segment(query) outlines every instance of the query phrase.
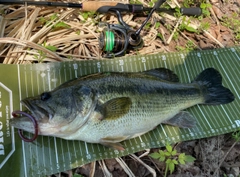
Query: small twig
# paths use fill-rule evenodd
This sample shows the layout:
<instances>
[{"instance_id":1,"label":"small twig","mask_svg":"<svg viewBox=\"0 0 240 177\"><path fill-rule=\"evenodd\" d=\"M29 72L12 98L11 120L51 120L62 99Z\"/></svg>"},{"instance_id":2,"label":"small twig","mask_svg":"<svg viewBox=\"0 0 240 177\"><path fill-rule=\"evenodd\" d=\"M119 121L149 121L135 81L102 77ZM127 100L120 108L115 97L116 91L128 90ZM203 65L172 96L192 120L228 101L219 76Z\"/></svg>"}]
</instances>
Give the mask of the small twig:
<instances>
[{"instance_id":1,"label":"small twig","mask_svg":"<svg viewBox=\"0 0 240 177\"><path fill-rule=\"evenodd\" d=\"M153 177L156 177L156 171L148 165L145 163L138 157L134 154L130 154L129 156L133 159L137 161L141 164L146 168L147 168L150 173L151 173Z\"/></svg>"},{"instance_id":2,"label":"small twig","mask_svg":"<svg viewBox=\"0 0 240 177\"><path fill-rule=\"evenodd\" d=\"M94 162L91 162L90 167L90 175L88 176L93 177L94 177L95 173L96 165L96 161L92 161Z\"/></svg>"},{"instance_id":3,"label":"small twig","mask_svg":"<svg viewBox=\"0 0 240 177\"><path fill-rule=\"evenodd\" d=\"M55 53L45 48L44 47L29 41L19 39L8 37L6 38L0 38L0 43L7 43L19 45L26 47L30 47L38 50L41 50L47 54L48 54L55 58L55 59L59 61L63 61L66 60L62 58Z\"/></svg>"},{"instance_id":4,"label":"small twig","mask_svg":"<svg viewBox=\"0 0 240 177\"><path fill-rule=\"evenodd\" d=\"M148 157L158 171L160 173L162 173L160 169L159 170L159 166L160 165L156 164L156 162L154 162L152 158Z\"/></svg>"},{"instance_id":5,"label":"small twig","mask_svg":"<svg viewBox=\"0 0 240 177\"><path fill-rule=\"evenodd\" d=\"M171 41L174 35L174 34L176 31L179 25L182 21L182 17L180 17L176 25L175 26L173 31L166 43L166 44L170 44Z\"/></svg>"},{"instance_id":6,"label":"small twig","mask_svg":"<svg viewBox=\"0 0 240 177\"><path fill-rule=\"evenodd\" d=\"M177 0L173 0L173 1L177 6L179 9L181 7L178 2Z\"/></svg>"},{"instance_id":7,"label":"small twig","mask_svg":"<svg viewBox=\"0 0 240 177\"><path fill-rule=\"evenodd\" d=\"M148 156L150 152L150 149L145 149L146 152L145 152L141 155L138 157L141 158L145 156Z\"/></svg>"},{"instance_id":8,"label":"small twig","mask_svg":"<svg viewBox=\"0 0 240 177\"><path fill-rule=\"evenodd\" d=\"M98 161L100 166L101 166L103 172L105 177L112 177L112 175L107 168L105 164L104 160L100 160L102 161Z\"/></svg>"},{"instance_id":9,"label":"small twig","mask_svg":"<svg viewBox=\"0 0 240 177\"><path fill-rule=\"evenodd\" d=\"M211 35L208 31L204 30L202 31L206 34L213 40L221 47L224 48L224 45Z\"/></svg>"},{"instance_id":10,"label":"small twig","mask_svg":"<svg viewBox=\"0 0 240 177\"><path fill-rule=\"evenodd\" d=\"M128 166L124 161L122 158L115 158L116 160L123 169L127 174L129 177L135 177L135 176L131 170L130 170Z\"/></svg>"},{"instance_id":11,"label":"small twig","mask_svg":"<svg viewBox=\"0 0 240 177\"><path fill-rule=\"evenodd\" d=\"M183 37L184 37L189 41L191 41L194 45L196 47L200 50L203 50L189 38L182 32L179 30L179 31Z\"/></svg>"},{"instance_id":12,"label":"small twig","mask_svg":"<svg viewBox=\"0 0 240 177\"><path fill-rule=\"evenodd\" d=\"M212 7L209 8L218 26L219 26L220 23ZM210 4L209 0L205 1Z\"/></svg>"}]
</instances>

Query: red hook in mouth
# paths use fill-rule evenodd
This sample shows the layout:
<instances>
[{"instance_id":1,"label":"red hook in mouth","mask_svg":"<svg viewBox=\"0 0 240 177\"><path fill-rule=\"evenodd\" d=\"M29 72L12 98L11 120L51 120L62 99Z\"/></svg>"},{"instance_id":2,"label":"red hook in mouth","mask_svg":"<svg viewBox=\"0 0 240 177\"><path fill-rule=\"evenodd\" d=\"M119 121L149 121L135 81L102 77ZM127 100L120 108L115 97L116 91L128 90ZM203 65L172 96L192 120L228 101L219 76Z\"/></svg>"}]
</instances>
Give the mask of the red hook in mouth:
<instances>
[{"instance_id":1,"label":"red hook in mouth","mask_svg":"<svg viewBox=\"0 0 240 177\"><path fill-rule=\"evenodd\" d=\"M38 125L36 119L31 115L25 112L21 111L13 111L12 113L13 117L18 117L17 114L21 114L29 118L32 122L34 126L35 130L34 136L30 139L25 137L23 134L23 133L22 129L18 129L18 133L21 139L26 142L32 142L37 138L38 134Z\"/></svg>"}]
</instances>

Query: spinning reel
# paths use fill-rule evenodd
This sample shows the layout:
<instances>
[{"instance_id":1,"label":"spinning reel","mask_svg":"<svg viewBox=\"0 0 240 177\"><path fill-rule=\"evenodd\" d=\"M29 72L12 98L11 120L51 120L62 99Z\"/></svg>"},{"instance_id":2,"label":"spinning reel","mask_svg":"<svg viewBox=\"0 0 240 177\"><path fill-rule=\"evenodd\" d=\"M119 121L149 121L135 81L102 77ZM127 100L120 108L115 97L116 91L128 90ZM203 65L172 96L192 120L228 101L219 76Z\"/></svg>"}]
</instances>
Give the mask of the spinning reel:
<instances>
[{"instance_id":1,"label":"spinning reel","mask_svg":"<svg viewBox=\"0 0 240 177\"><path fill-rule=\"evenodd\" d=\"M143 47L143 41L140 35L137 35L135 31L128 26L125 22L121 23L119 20L120 24L99 24L105 26L104 30L101 33L99 39L99 45L101 50L105 52L104 57L111 58L115 56L120 56L124 55L127 50L132 50L139 49ZM118 16L118 18L123 18L120 16Z\"/></svg>"}]
</instances>

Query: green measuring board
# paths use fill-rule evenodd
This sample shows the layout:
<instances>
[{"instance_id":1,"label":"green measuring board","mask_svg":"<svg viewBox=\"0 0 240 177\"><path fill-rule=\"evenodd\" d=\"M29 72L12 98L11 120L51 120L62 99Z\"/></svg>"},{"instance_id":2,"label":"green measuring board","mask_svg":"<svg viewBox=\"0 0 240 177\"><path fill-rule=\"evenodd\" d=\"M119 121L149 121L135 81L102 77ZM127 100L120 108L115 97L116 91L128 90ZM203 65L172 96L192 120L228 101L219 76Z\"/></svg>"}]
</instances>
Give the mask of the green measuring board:
<instances>
[{"instance_id":1,"label":"green measuring board","mask_svg":"<svg viewBox=\"0 0 240 177\"><path fill-rule=\"evenodd\" d=\"M232 47L223 49L199 51L195 51L187 53L176 53L158 54L142 56L123 57L114 59L75 61L40 64L24 65L0 65L0 169L0 176L31 177L53 174L61 171L65 171L99 159L114 158L126 155L149 148L154 148L164 146L166 142L176 142L202 138L226 133L239 130L240 126L239 106L240 102L239 98L240 90L240 47ZM98 144L92 144L80 141L67 141L59 138L39 136L33 143L27 143L21 140L18 135L16 130L9 125L12 110L22 110L26 109L20 104L20 100L27 97L38 95L45 91L48 91L67 81L81 76L99 72L106 72L110 71L121 72L134 72L143 71L161 67L172 69L179 77L181 83L190 83L200 72L209 67L213 67L219 71L223 77L223 85L231 90L234 94L236 99L231 104L215 106L196 106L187 110L197 118L197 127L190 129L183 129L166 125L160 125L152 131L139 137L122 142L127 150L123 151L113 150ZM26 135L32 136L27 133Z\"/></svg>"}]
</instances>

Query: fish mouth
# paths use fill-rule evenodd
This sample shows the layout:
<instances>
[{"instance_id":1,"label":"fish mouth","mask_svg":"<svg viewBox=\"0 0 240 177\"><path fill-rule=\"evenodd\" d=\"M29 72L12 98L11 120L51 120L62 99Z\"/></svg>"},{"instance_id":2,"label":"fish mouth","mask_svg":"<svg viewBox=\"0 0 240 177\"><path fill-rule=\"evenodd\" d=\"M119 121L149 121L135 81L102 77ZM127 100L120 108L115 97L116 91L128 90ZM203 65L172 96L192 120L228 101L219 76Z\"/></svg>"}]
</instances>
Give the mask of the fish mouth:
<instances>
[{"instance_id":1,"label":"fish mouth","mask_svg":"<svg viewBox=\"0 0 240 177\"><path fill-rule=\"evenodd\" d=\"M33 100L27 99L23 99L25 100L21 100L21 104L27 108L31 113L36 120L39 121L48 120L52 118L52 116L49 112L48 114L48 111L41 107L33 103L32 104Z\"/></svg>"},{"instance_id":2,"label":"fish mouth","mask_svg":"<svg viewBox=\"0 0 240 177\"><path fill-rule=\"evenodd\" d=\"M17 128L20 136L24 141L28 141L29 142L34 140L37 136L37 135L41 133L41 128L43 124L48 122L50 117L51 119L52 117L53 116L49 114L47 110L38 105L38 104L37 100L32 98L30 100L29 98L27 99L21 100L21 104L26 107L28 111L26 112L20 111L13 111L12 115L17 118L14 118L10 119L10 123L13 127ZM24 137L21 131L23 130L34 134L34 138L32 139L28 139ZM30 114L28 113L27 113L29 110ZM21 115L22 116L17 116L17 115Z\"/></svg>"}]
</instances>

